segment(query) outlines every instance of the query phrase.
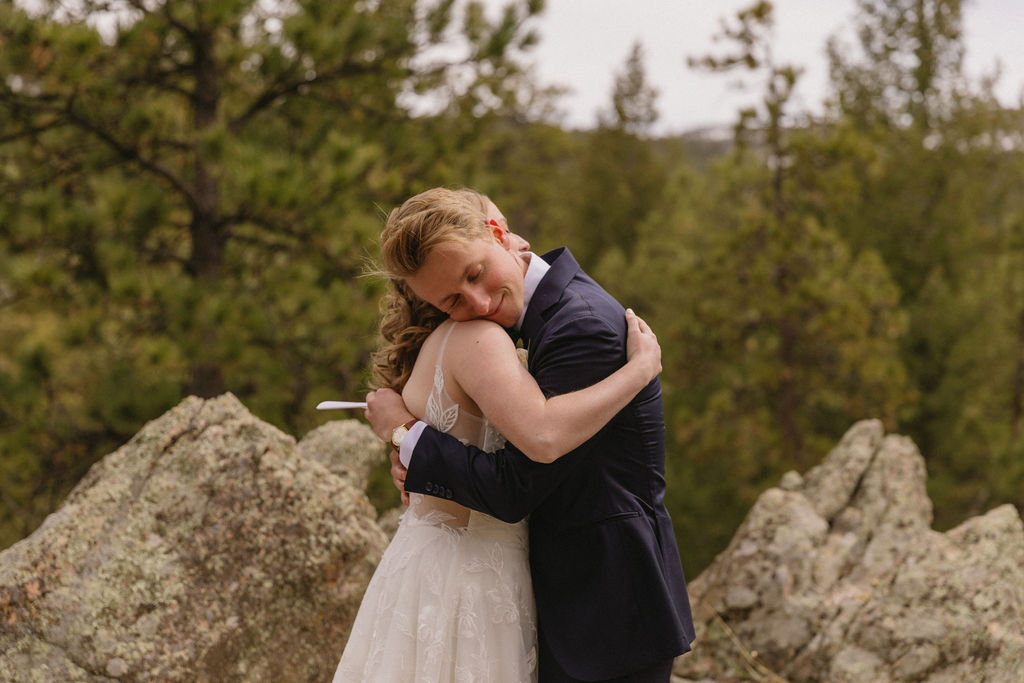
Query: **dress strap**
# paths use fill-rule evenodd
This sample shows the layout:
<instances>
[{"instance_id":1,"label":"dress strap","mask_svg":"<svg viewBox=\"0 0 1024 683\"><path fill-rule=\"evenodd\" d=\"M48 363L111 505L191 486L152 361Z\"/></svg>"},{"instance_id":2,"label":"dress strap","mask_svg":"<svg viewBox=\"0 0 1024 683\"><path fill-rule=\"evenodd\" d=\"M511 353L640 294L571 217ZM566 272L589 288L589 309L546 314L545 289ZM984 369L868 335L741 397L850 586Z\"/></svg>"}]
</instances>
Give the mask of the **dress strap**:
<instances>
[{"instance_id":1,"label":"dress strap","mask_svg":"<svg viewBox=\"0 0 1024 683\"><path fill-rule=\"evenodd\" d=\"M442 365L446 346L452 331L457 323L453 321L442 340L434 368L433 385L426 404L426 421L440 431L448 433L454 428L459 417L460 412L458 404L451 398L446 389Z\"/></svg>"},{"instance_id":2,"label":"dress strap","mask_svg":"<svg viewBox=\"0 0 1024 683\"><path fill-rule=\"evenodd\" d=\"M452 321L450 326L443 339L437 356L436 365L436 369L441 367L447 343L451 334L458 322Z\"/></svg>"}]
</instances>

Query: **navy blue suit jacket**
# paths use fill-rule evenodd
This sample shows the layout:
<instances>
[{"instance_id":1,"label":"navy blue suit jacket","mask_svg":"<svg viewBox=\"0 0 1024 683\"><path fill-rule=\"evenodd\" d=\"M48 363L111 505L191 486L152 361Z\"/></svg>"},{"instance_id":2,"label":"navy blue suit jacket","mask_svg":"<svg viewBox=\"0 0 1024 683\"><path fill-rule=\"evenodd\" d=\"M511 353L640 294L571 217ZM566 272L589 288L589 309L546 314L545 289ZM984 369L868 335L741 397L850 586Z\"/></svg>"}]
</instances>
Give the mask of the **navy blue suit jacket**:
<instances>
[{"instance_id":1,"label":"navy blue suit jacket","mask_svg":"<svg viewBox=\"0 0 1024 683\"><path fill-rule=\"evenodd\" d=\"M671 522L664 504L664 422L659 381L654 380L596 436L550 465L532 462L512 444L491 455L428 427L415 446L405 484L407 491L444 497L511 523L529 515L531 567L542 639L564 670L574 677L586 680L609 678L640 670L688 651L694 635L689 602ZM595 384L625 363L627 334L623 307L582 271L570 252L563 247L543 256L552 265L533 295L521 331L529 352L529 370L547 396L562 394Z\"/></svg>"}]
</instances>

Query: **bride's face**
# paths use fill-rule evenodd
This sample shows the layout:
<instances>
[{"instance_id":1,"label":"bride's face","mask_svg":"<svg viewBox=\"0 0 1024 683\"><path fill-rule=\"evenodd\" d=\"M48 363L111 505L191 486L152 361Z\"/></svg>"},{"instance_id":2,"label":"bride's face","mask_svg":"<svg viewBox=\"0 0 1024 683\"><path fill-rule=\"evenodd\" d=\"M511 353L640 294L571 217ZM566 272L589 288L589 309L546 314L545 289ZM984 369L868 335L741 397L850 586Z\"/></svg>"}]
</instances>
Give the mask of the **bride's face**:
<instances>
[{"instance_id":1,"label":"bride's face","mask_svg":"<svg viewBox=\"0 0 1024 683\"><path fill-rule=\"evenodd\" d=\"M488 237L463 241L445 241L434 248L417 272L405 279L417 296L445 312L454 320L489 319L507 328L516 324L523 309L526 262L514 251L505 231L497 228Z\"/></svg>"},{"instance_id":2,"label":"bride's face","mask_svg":"<svg viewBox=\"0 0 1024 683\"><path fill-rule=\"evenodd\" d=\"M511 251L516 252L528 251L530 248L530 243L518 234L509 232L508 223L506 218L494 203L488 198L486 208L486 217L490 223L505 230L508 241L509 239Z\"/></svg>"}]
</instances>

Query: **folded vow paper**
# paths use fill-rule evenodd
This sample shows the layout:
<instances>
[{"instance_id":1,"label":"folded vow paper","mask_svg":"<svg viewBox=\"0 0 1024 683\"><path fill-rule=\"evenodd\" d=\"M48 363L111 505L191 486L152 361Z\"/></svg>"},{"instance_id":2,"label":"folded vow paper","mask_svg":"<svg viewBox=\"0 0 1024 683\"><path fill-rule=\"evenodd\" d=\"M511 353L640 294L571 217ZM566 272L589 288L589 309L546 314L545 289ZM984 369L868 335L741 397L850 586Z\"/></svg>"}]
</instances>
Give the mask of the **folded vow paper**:
<instances>
[{"instance_id":1,"label":"folded vow paper","mask_svg":"<svg viewBox=\"0 0 1024 683\"><path fill-rule=\"evenodd\" d=\"M322 401L315 407L319 410L338 409L367 409L367 402L344 401Z\"/></svg>"}]
</instances>

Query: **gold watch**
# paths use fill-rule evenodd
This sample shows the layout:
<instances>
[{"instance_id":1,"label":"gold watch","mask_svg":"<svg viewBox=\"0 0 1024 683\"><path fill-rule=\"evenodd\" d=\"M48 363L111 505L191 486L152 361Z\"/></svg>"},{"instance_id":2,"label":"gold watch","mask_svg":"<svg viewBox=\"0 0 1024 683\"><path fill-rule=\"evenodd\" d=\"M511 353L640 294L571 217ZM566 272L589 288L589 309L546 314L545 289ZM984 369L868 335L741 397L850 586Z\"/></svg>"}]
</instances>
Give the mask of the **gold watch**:
<instances>
[{"instance_id":1,"label":"gold watch","mask_svg":"<svg viewBox=\"0 0 1024 683\"><path fill-rule=\"evenodd\" d=\"M391 439L391 443L395 450L399 450L403 439L407 434L409 430L418 420L417 418L413 418L405 423L394 428Z\"/></svg>"}]
</instances>

